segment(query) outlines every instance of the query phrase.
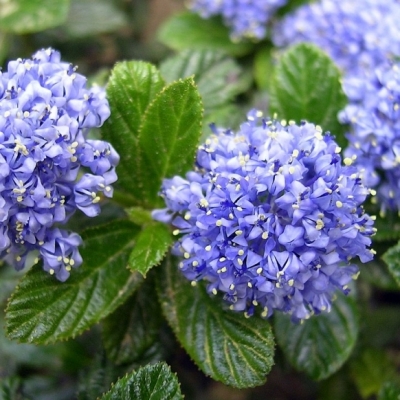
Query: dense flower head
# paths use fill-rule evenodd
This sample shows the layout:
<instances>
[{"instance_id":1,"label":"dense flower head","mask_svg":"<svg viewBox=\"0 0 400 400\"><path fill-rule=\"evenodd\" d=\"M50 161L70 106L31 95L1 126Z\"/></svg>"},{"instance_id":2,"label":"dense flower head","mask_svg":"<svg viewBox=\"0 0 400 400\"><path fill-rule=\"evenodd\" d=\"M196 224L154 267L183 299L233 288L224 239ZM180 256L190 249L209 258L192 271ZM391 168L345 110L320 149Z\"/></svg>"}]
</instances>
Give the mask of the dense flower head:
<instances>
[{"instance_id":1,"label":"dense flower head","mask_svg":"<svg viewBox=\"0 0 400 400\"><path fill-rule=\"evenodd\" d=\"M187 173L186 178L177 176L163 181L162 192L167 208L153 212L154 219L172 223L179 238L173 249L174 253L182 258L179 265L181 271L194 285L201 280L208 281L207 291L211 294L222 292L231 309L244 312L250 317L258 304L262 310L261 315L269 318L275 309L291 314L294 320L302 320L314 313L329 310L335 291L348 292L348 283L358 275L358 269L350 260L357 256L363 262L371 260L374 252L369 247L374 230L372 218L364 212L362 205L369 192L363 185L354 166L342 165L339 148L330 133L324 134L319 126L304 121L298 126L292 121L260 120L260 112L252 111L237 133L214 129L214 134L198 150L195 170Z\"/></svg>"},{"instance_id":2,"label":"dense flower head","mask_svg":"<svg viewBox=\"0 0 400 400\"><path fill-rule=\"evenodd\" d=\"M23 268L28 254L35 250L43 261L43 268L63 281L68 278L70 269L80 265L82 261L78 249L81 239L76 233L70 233L59 228L78 209L90 217L100 213L99 201L102 194L108 197L112 196L112 183L116 180L115 167L120 157L108 142L87 139L88 129L101 126L110 113L104 90L100 88L86 89L86 77L79 75L71 64L61 61L59 52L50 49L38 51L31 59L19 59L8 63L7 69L0 74L0 247L1 257L19 269Z\"/></svg>"},{"instance_id":3,"label":"dense flower head","mask_svg":"<svg viewBox=\"0 0 400 400\"><path fill-rule=\"evenodd\" d=\"M344 80L343 87L349 99L349 103L339 116L341 122L350 124L351 131L348 135L349 144L345 155L356 160L355 164L361 170L361 176L365 184L369 187L377 189L377 197L383 213L388 209L393 210L400 210L400 63L385 63L376 68L369 78L352 77Z\"/></svg>"},{"instance_id":4,"label":"dense flower head","mask_svg":"<svg viewBox=\"0 0 400 400\"><path fill-rule=\"evenodd\" d=\"M231 35L233 39L248 38L263 39L266 34L267 23L278 8L286 4L287 0L196 0L190 0L189 5L190 9L198 13L205 18L217 15L221 15L225 23L231 30Z\"/></svg>"},{"instance_id":5,"label":"dense flower head","mask_svg":"<svg viewBox=\"0 0 400 400\"><path fill-rule=\"evenodd\" d=\"M273 41L276 46L285 46L302 41L314 43L329 54L336 63L347 74L357 74L367 71L383 62L389 56L400 56L400 26L398 22L400 18L400 3L396 0L379 1L375 0L355 0L351 1L335 0L321 0L302 6L274 27Z\"/></svg>"}]
</instances>

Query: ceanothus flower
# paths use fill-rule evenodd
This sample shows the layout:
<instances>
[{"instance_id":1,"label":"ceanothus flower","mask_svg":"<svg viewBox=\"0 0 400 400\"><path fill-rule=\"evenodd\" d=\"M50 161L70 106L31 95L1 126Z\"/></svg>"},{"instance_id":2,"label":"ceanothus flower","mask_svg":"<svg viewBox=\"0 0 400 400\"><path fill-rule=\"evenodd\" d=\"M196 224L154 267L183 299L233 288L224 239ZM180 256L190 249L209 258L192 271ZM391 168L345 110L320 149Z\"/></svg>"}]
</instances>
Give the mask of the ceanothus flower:
<instances>
[{"instance_id":1,"label":"ceanothus flower","mask_svg":"<svg viewBox=\"0 0 400 400\"><path fill-rule=\"evenodd\" d=\"M231 38L237 40L243 38L249 38L262 39L265 37L267 24L277 9L287 3L287 0L255 0L251 1L247 0L191 0L188 7L193 11L198 13L204 18L208 18L212 16L219 15L223 17L225 23L231 30Z\"/></svg>"},{"instance_id":2,"label":"ceanothus flower","mask_svg":"<svg viewBox=\"0 0 400 400\"><path fill-rule=\"evenodd\" d=\"M400 63L386 63L376 68L369 78L352 77L344 80L343 87L349 99L349 105L338 115L341 122L350 124L352 133L348 133L349 145L345 152L347 157L356 160L355 165L360 168L362 178L366 186L377 189L377 199L380 205L382 214L387 210L400 210L400 69Z\"/></svg>"},{"instance_id":3,"label":"ceanothus flower","mask_svg":"<svg viewBox=\"0 0 400 400\"><path fill-rule=\"evenodd\" d=\"M86 88L86 78L76 72L76 67L61 61L59 52L50 49L38 51L31 59L20 59L9 62L7 69L0 74L0 251L2 258L19 269L23 268L28 254L35 250L43 261L43 268L63 282L68 278L71 268L79 266L82 261L78 248L81 243L80 235L62 230L59 226L65 223L77 209L91 217L100 213L99 203L101 196L112 197L111 184L116 181L115 167L119 160L119 156L108 142L87 139L88 130L102 125L110 113L104 90L97 87L90 89Z\"/></svg>"},{"instance_id":4,"label":"ceanothus flower","mask_svg":"<svg viewBox=\"0 0 400 400\"><path fill-rule=\"evenodd\" d=\"M202 280L208 281L207 292L215 295L220 292L233 310L245 312L245 316L252 316L259 305L262 317L270 317L275 309L292 314L293 320L302 320L322 311L329 311L336 291L349 292L348 283L358 275L358 268L350 261L357 256L363 262L371 261L374 251L369 248L374 231L372 218L364 212L362 205L368 193L354 167L341 164L340 149L330 134L324 134L319 126L304 121L298 126L292 121L263 120L259 123L260 112L252 111L238 132L217 130L198 150L195 170L187 173L186 178L176 176L163 182L162 193L168 208L152 212L156 220L171 223L176 229L173 233L180 236L173 248L174 254L181 257L179 267L185 277L195 285Z\"/></svg>"},{"instance_id":5,"label":"ceanothus flower","mask_svg":"<svg viewBox=\"0 0 400 400\"><path fill-rule=\"evenodd\" d=\"M384 61L388 56L400 56L400 26L398 22L400 18L400 3L396 0L379 1L375 0L355 0L351 1L333 0L322 0L299 7L294 13L287 16L275 26L273 33L273 41L276 46L281 47L300 42L311 42L327 52L330 56L346 74L357 74L370 70Z\"/></svg>"}]
</instances>

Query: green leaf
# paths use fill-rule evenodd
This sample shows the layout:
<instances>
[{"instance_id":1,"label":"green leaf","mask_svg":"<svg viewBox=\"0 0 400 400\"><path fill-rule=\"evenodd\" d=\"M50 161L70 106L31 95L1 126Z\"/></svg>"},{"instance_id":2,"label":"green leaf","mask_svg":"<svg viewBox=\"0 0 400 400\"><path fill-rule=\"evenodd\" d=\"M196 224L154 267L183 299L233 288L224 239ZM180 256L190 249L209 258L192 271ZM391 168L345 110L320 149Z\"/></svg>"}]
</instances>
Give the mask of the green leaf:
<instances>
[{"instance_id":1,"label":"green leaf","mask_svg":"<svg viewBox=\"0 0 400 400\"><path fill-rule=\"evenodd\" d=\"M263 384L273 364L274 342L270 326L267 321L254 317L250 319L246 319L243 314L223 310L222 299L212 299L206 292L203 287L191 287L190 283L182 276L173 260L168 259L160 274L158 282L158 289L163 311L170 325L181 344L202 371L213 379L238 388L246 388Z\"/></svg>"},{"instance_id":2,"label":"green leaf","mask_svg":"<svg viewBox=\"0 0 400 400\"><path fill-rule=\"evenodd\" d=\"M275 316L275 332L278 343L291 364L297 369L305 372L312 378L318 380L326 378L338 370L350 355L355 344L358 332L358 312L353 299L340 294L333 303L331 312L314 316L300 324L291 323L290 316L278 312Z\"/></svg>"},{"instance_id":3,"label":"green leaf","mask_svg":"<svg viewBox=\"0 0 400 400\"><path fill-rule=\"evenodd\" d=\"M154 220L151 215L151 212L140 207L132 207L126 210L126 211L130 220L136 224L139 225L146 225L152 223L154 223Z\"/></svg>"},{"instance_id":4,"label":"green leaf","mask_svg":"<svg viewBox=\"0 0 400 400\"><path fill-rule=\"evenodd\" d=\"M399 332L400 308L397 304L389 305L383 305L379 304L379 307L371 306L373 307L361 307L362 313L360 321L363 321L361 333L358 343L365 347L372 347L381 348L389 346L393 343L393 338L397 337Z\"/></svg>"},{"instance_id":5,"label":"green leaf","mask_svg":"<svg viewBox=\"0 0 400 400\"><path fill-rule=\"evenodd\" d=\"M245 72L232 58L228 57L222 52L214 50L194 50L188 49L162 62L160 66L161 73L168 83L176 80L194 75L195 80L200 94L202 98L206 114L217 108L225 105L234 99L238 94L242 93L248 89L251 83L251 75Z\"/></svg>"},{"instance_id":6,"label":"green leaf","mask_svg":"<svg viewBox=\"0 0 400 400\"><path fill-rule=\"evenodd\" d=\"M3 65L5 60L6 60L9 50L10 45L11 43L11 39L10 34L5 33L0 31L0 65ZM1 27L0 29L1 31Z\"/></svg>"},{"instance_id":7,"label":"green leaf","mask_svg":"<svg viewBox=\"0 0 400 400\"><path fill-rule=\"evenodd\" d=\"M202 111L202 104L200 96L192 78L188 78L173 83L163 89L156 97L146 110L139 134L139 141L141 165L141 184L143 193L149 204L155 207L162 205L162 201L158 194L163 178L178 175L184 175L189 169L193 169L196 151L201 133Z\"/></svg>"},{"instance_id":8,"label":"green leaf","mask_svg":"<svg viewBox=\"0 0 400 400\"><path fill-rule=\"evenodd\" d=\"M2 264L0 267L0 307L11 294L18 282L25 273L26 272L19 272L15 270L15 269L8 265Z\"/></svg>"},{"instance_id":9,"label":"green leaf","mask_svg":"<svg viewBox=\"0 0 400 400\"><path fill-rule=\"evenodd\" d=\"M378 217L375 222L374 226L377 230L377 231L373 238L374 242L391 241L396 241L400 239L400 225L398 215L393 213L388 213L384 218Z\"/></svg>"},{"instance_id":10,"label":"green leaf","mask_svg":"<svg viewBox=\"0 0 400 400\"><path fill-rule=\"evenodd\" d=\"M94 358L87 369L80 371L80 375L77 399L80 400L90 400L97 399L108 391L113 382L125 372L120 370L122 369L116 367L111 361L106 358L105 354L96 354Z\"/></svg>"},{"instance_id":11,"label":"green leaf","mask_svg":"<svg viewBox=\"0 0 400 400\"><path fill-rule=\"evenodd\" d=\"M398 284L399 286L400 284L400 241L399 243L388 250L382 257L382 258L388 266L390 272Z\"/></svg>"},{"instance_id":12,"label":"green leaf","mask_svg":"<svg viewBox=\"0 0 400 400\"><path fill-rule=\"evenodd\" d=\"M125 14L117 8L114 3L107 0L71 0L71 5L69 14L65 25L65 29L69 37L76 38L99 35L103 33L110 32L120 29L126 26L129 22Z\"/></svg>"},{"instance_id":13,"label":"green leaf","mask_svg":"<svg viewBox=\"0 0 400 400\"><path fill-rule=\"evenodd\" d=\"M338 142L341 146L345 145L344 128L338 121L337 114L346 105L346 97L341 89L340 72L333 62L323 51L312 45L303 43L292 47L282 55L275 69L270 91L271 113L278 113L278 118L291 119L296 121L305 120L320 125L324 131L329 131L336 136Z\"/></svg>"},{"instance_id":14,"label":"green leaf","mask_svg":"<svg viewBox=\"0 0 400 400\"><path fill-rule=\"evenodd\" d=\"M237 105L233 104L230 104L214 109L204 117L203 131L201 141L204 142L212 133L210 126L210 124L214 124L218 127L236 130L245 119L246 112L240 109Z\"/></svg>"},{"instance_id":15,"label":"green leaf","mask_svg":"<svg viewBox=\"0 0 400 400\"><path fill-rule=\"evenodd\" d=\"M360 357L356 358L351 364L351 371L353 378L360 393L363 398L366 399L373 395L377 395L384 383L389 380L396 378L397 374L395 365L384 351L376 349L369 348L362 353Z\"/></svg>"},{"instance_id":16,"label":"green leaf","mask_svg":"<svg viewBox=\"0 0 400 400\"><path fill-rule=\"evenodd\" d=\"M170 18L163 24L158 33L158 39L164 44L178 51L186 49L195 49L199 50L206 49L213 49L222 50L231 55L236 56L241 56L250 53L254 47L253 43L244 41L238 42L232 42L229 36L229 29L222 24L218 19L204 19L194 13L187 12L175 15Z\"/></svg>"},{"instance_id":17,"label":"green leaf","mask_svg":"<svg viewBox=\"0 0 400 400\"><path fill-rule=\"evenodd\" d=\"M276 15L280 17L281 17L289 13L294 12L295 9L309 2L309 0L289 0L287 3L278 9Z\"/></svg>"},{"instance_id":18,"label":"green leaf","mask_svg":"<svg viewBox=\"0 0 400 400\"><path fill-rule=\"evenodd\" d=\"M392 382L385 382L382 386L379 392L378 396L378 400L400 400L400 385Z\"/></svg>"},{"instance_id":19,"label":"green leaf","mask_svg":"<svg viewBox=\"0 0 400 400\"><path fill-rule=\"evenodd\" d=\"M104 395L100 400L118 400L122 399L139 400L182 400L183 398L176 375L172 373L168 365L164 363L159 363L154 365L148 365L118 380L109 392Z\"/></svg>"},{"instance_id":20,"label":"green leaf","mask_svg":"<svg viewBox=\"0 0 400 400\"><path fill-rule=\"evenodd\" d=\"M2 3L0 7L0 30L6 32L17 34L24 34L37 32L60 25L66 20L68 14L69 4L69 0L9 0Z\"/></svg>"},{"instance_id":21,"label":"green leaf","mask_svg":"<svg viewBox=\"0 0 400 400\"><path fill-rule=\"evenodd\" d=\"M153 267L159 265L173 241L169 227L163 223L153 222L152 224L146 225L137 237L136 244L130 255L128 265L132 271L139 271L145 278L148 271Z\"/></svg>"},{"instance_id":22,"label":"green leaf","mask_svg":"<svg viewBox=\"0 0 400 400\"><path fill-rule=\"evenodd\" d=\"M374 286L386 290L399 290L399 286L398 284L390 272L388 266L381 260L375 255L376 259L360 266L361 278L369 283ZM378 253L379 254L383 254L376 249L375 245L373 250L377 250Z\"/></svg>"},{"instance_id":23,"label":"green leaf","mask_svg":"<svg viewBox=\"0 0 400 400\"><path fill-rule=\"evenodd\" d=\"M254 61L254 76L259 89L264 90L269 90L271 85L273 73L276 61L273 56L272 49L265 47L256 53Z\"/></svg>"},{"instance_id":24,"label":"green leaf","mask_svg":"<svg viewBox=\"0 0 400 400\"><path fill-rule=\"evenodd\" d=\"M20 385L21 384L20 379L17 377L7 377L9 378L1 379L0 377L0 400L22 400L23 398L20 392L19 394Z\"/></svg>"},{"instance_id":25,"label":"green leaf","mask_svg":"<svg viewBox=\"0 0 400 400\"><path fill-rule=\"evenodd\" d=\"M162 319L160 307L157 301L153 301L155 290L154 279L148 278L136 292L120 307L103 321L103 330L102 334L104 346L109 358L118 364L131 363L141 358L154 343L159 335L159 330Z\"/></svg>"},{"instance_id":26,"label":"green leaf","mask_svg":"<svg viewBox=\"0 0 400 400\"><path fill-rule=\"evenodd\" d=\"M144 117L145 112L149 104L162 89L164 85L164 81L155 66L141 61L120 62L113 69L107 89L107 94L111 110L111 115L102 128L102 134L105 139L111 142L120 155L121 159L117 169L118 177L118 187L124 191L125 202L134 205L146 205L147 203L140 185L140 179L143 168L148 167L140 162L140 151L138 145L139 128Z\"/></svg>"},{"instance_id":27,"label":"green leaf","mask_svg":"<svg viewBox=\"0 0 400 400\"><path fill-rule=\"evenodd\" d=\"M6 311L7 331L9 338L23 342L48 343L72 337L81 333L111 313L129 297L143 280L139 273L132 273L126 268L130 252L134 244L139 228L128 221L121 220L105 225L90 229L83 233L82 237L85 244L80 251L85 263L72 272L69 280L63 283L50 276L38 267L34 267L21 281L17 289L11 297Z\"/></svg>"},{"instance_id":28,"label":"green leaf","mask_svg":"<svg viewBox=\"0 0 400 400\"><path fill-rule=\"evenodd\" d=\"M315 397L319 400L352 400L359 399L359 395L357 389L354 384L347 368L343 368L343 369L329 377L329 378L318 383L318 396Z\"/></svg>"}]
</instances>

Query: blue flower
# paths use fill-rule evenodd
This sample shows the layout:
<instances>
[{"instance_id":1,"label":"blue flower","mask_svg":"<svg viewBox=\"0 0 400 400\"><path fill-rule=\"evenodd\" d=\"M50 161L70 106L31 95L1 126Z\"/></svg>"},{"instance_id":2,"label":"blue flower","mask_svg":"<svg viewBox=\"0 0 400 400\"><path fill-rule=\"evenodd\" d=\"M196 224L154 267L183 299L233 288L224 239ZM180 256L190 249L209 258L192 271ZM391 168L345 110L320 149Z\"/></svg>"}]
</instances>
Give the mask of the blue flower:
<instances>
[{"instance_id":1,"label":"blue flower","mask_svg":"<svg viewBox=\"0 0 400 400\"><path fill-rule=\"evenodd\" d=\"M174 254L181 257L179 267L183 274L193 285L202 280L208 281L207 291L212 295L221 292L231 309L244 312L247 317L253 315L256 306L260 306L262 317L270 317L275 310L291 313L294 320L304 319L315 313L330 310L332 298L337 290L347 293L349 281L357 277L358 269L351 261L357 255L363 263L371 260L374 252L369 248L374 231L372 218L364 212L362 205L368 194L359 177L355 167L342 165L340 151L332 136L323 133L320 127L303 121L299 126L292 121L258 120L261 113L252 111L237 133L215 129L213 134L198 150L195 170L188 173L185 178L179 177L164 180L161 192L168 208L152 213L155 219L172 224L179 238L173 249Z\"/></svg>"},{"instance_id":2,"label":"blue flower","mask_svg":"<svg viewBox=\"0 0 400 400\"><path fill-rule=\"evenodd\" d=\"M300 42L312 42L328 53L341 69L347 74L357 75L361 72L368 71L381 63L389 56L400 56L400 27L398 23L400 16L400 3L396 0L377 1L373 0L356 0L352 1L332 0L322 0L303 5L276 25L273 32L273 41L275 45L280 47Z\"/></svg>"},{"instance_id":3,"label":"blue flower","mask_svg":"<svg viewBox=\"0 0 400 400\"><path fill-rule=\"evenodd\" d=\"M232 39L237 40L243 38L248 38L263 39L266 35L267 24L277 9L286 4L287 0L255 0L251 1L243 0L191 0L188 7L193 11L198 13L204 18L208 18L215 15L221 15L225 23L231 30L231 35Z\"/></svg>"},{"instance_id":4,"label":"blue flower","mask_svg":"<svg viewBox=\"0 0 400 400\"><path fill-rule=\"evenodd\" d=\"M385 63L376 68L369 78L353 77L344 80L343 88L349 99L349 105L338 115L341 122L350 124L351 131L348 135L349 145L345 152L346 158L355 160L355 164L360 170L363 181L368 187L376 188L377 198L372 199L379 202L382 214L389 210L400 210L400 63Z\"/></svg>"},{"instance_id":5,"label":"blue flower","mask_svg":"<svg viewBox=\"0 0 400 400\"><path fill-rule=\"evenodd\" d=\"M10 61L5 71L0 75L0 253L2 258L19 269L23 268L29 253L35 250L39 255L38 260L42 258L44 269L63 281L68 278L71 268L79 266L82 260L77 249L81 242L79 235L55 227L65 223L78 208L89 216L96 216L100 211L99 202L102 196L112 197L112 183L116 181L115 167L119 160L119 156L109 143L98 140L90 140L86 138L88 129L101 126L111 113L103 89L98 88L86 89L86 78L76 72L76 67L61 61L59 52L50 49L38 51L31 59Z\"/></svg>"}]
</instances>

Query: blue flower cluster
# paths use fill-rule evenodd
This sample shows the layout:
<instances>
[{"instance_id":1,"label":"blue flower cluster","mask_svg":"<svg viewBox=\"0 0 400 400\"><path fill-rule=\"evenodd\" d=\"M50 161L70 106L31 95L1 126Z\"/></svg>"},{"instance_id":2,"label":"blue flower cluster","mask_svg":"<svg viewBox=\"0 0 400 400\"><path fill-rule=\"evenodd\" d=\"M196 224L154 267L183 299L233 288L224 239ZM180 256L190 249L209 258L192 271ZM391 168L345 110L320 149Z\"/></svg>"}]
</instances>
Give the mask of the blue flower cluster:
<instances>
[{"instance_id":1,"label":"blue flower cluster","mask_svg":"<svg viewBox=\"0 0 400 400\"><path fill-rule=\"evenodd\" d=\"M196 0L191 0L189 3L189 8L198 13L204 18L208 18L215 15L221 15L225 23L231 30L231 35L232 39L237 40L242 38L263 39L266 34L267 23L278 8L286 4L287 0Z\"/></svg>"},{"instance_id":2,"label":"blue flower cluster","mask_svg":"<svg viewBox=\"0 0 400 400\"><path fill-rule=\"evenodd\" d=\"M355 0L351 1L335 0L322 0L302 6L274 27L273 40L274 44L280 47L303 41L314 43L329 54L336 63L347 74L358 74L363 71L367 71L384 61L390 56L400 56L400 26L398 22L400 18L400 3L396 0L379 1L375 0Z\"/></svg>"},{"instance_id":3,"label":"blue flower cluster","mask_svg":"<svg viewBox=\"0 0 400 400\"><path fill-rule=\"evenodd\" d=\"M24 268L28 254L35 250L43 261L43 268L63 282L68 278L71 268L79 266L82 260L78 250L81 240L78 234L68 232L57 227L65 222L78 209L89 216L96 216L100 211L99 203L101 195L112 196L111 184L116 180L115 167L120 158L110 144L99 140L86 139L88 129L101 126L110 113L104 90L98 88L86 89L86 78L78 73L72 65L61 61L59 52L50 49L38 51L31 59L20 59L9 62L7 69L0 74L0 256L18 269Z\"/></svg>"},{"instance_id":4,"label":"blue flower cluster","mask_svg":"<svg viewBox=\"0 0 400 400\"><path fill-rule=\"evenodd\" d=\"M343 87L349 99L349 105L338 115L341 122L350 124L352 132L348 134L349 146L346 150L346 156L356 159L356 165L360 168L362 178L366 186L376 188L382 215L387 210L400 210L400 63L391 64L387 63L376 68L373 74L368 78L351 77L344 80Z\"/></svg>"},{"instance_id":5,"label":"blue flower cluster","mask_svg":"<svg viewBox=\"0 0 400 400\"><path fill-rule=\"evenodd\" d=\"M357 255L363 263L371 260L375 251L369 249L374 231L372 218L364 212L362 205L369 192L363 185L351 160L345 159L342 166L340 150L332 136L323 133L321 127L303 121L300 126L291 121L260 120L260 112L252 111L237 133L214 129L214 134L198 149L196 169L186 175L186 179L178 176L164 180L162 190L167 208L153 212L154 219L174 224L175 234L180 236L172 251L182 258L179 266L183 274L194 285L201 280L208 281L208 292L215 295L222 292L231 309L245 312L246 317L254 314L257 304L262 308L261 315L268 318L276 309L292 315L293 320L304 320L314 313L330 310L332 298L337 290L347 293L349 282L358 275L358 268L350 262Z\"/></svg>"}]
</instances>

